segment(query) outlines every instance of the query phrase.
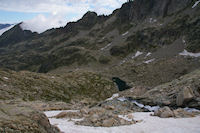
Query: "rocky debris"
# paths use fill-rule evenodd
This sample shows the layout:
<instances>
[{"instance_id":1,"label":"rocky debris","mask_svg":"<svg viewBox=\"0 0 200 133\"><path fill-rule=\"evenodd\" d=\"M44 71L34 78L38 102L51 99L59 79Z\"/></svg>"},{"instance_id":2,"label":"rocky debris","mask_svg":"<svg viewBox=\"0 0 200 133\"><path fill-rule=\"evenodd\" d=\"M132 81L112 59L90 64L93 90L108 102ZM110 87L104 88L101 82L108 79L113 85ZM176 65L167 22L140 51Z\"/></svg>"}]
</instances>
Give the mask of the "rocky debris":
<instances>
[{"instance_id":1,"label":"rocky debris","mask_svg":"<svg viewBox=\"0 0 200 133\"><path fill-rule=\"evenodd\" d=\"M89 115L88 117L84 118L84 120L76 122L76 124L81 125L88 126L103 127L111 127L116 126L129 125L137 123L134 120L130 121L128 121L124 119L120 118L116 115L107 113L100 113L98 114Z\"/></svg>"},{"instance_id":2,"label":"rocky debris","mask_svg":"<svg viewBox=\"0 0 200 133\"><path fill-rule=\"evenodd\" d=\"M195 71L181 77L168 83L163 84L153 88L145 93L144 95L140 96L133 96L133 99L135 99L144 104L147 105L171 106L176 107L188 107L193 108L200 109L200 69L195 70Z\"/></svg>"},{"instance_id":3,"label":"rocky debris","mask_svg":"<svg viewBox=\"0 0 200 133\"><path fill-rule=\"evenodd\" d=\"M149 89L149 87L148 87L137 86L133 87L130 89L120 92L119 93L120 97L129 97L136 96L140 96L146 93Z\"/></svg>"},{"instance_id":4,"label":"rocky debris","mask_svg":"<svg viewBox=\"0 0 200 133\"><path fill-rule=\"evenodd\" d=\"M57 118L67 118L72 119L70 118L77 119L82 118L81 113L79 112L62 112L55 116Z\"/></svg>"},{"instance_id":5,"label":"rocky debris","mask_svg":"<svg viewBox=\"0 0 200 133\"><path fill-rule=\"evenodd\" d=\"M0 104L0 132L10 132L16 132L14 133L21 132L27 132L53 133L60 133L59 129L58 129L50 124L47 117L41 112L38 111L28 106L24 106L13 104L6 104L1 101Z\"/></svg>"},{"instance_id":6,"label":"rocky debris","mask_svg":"<svg viewBox=\"0 0 200 133\"><path fill-rule=\"evenodd\" d=\"M175 110L173 110L174 116L174 117L179 118L184 118L191 117L195 117L195 116L200 114L199 112L188 112L181 108Z\"/></svg>"},{"instance_id":7,"label":"rocky debris","mask_svg":"<svg viewBox=\"0 0 200 133\"><path fill-rule=\"evenodd\" d=\"M101 107L116 113L117 114L127 114L133 112L140 112L149 111L143 108L138 107L136 104L125 98L123 99L125 100L120 100L120 98L116 99L115 99L108 101L101 102L101 103L96 106Z\"/></svg>"},{"instance_id":8,"label":"rocky debris","mask_svg":"<svg viewBox=\"0 0 200 133\"><path fill-rule=\"evenodd\" d=\"M181 106L188 103L189 102L194 99L194 95L193 91L191 87L184 87L184 89L180 92L179 93L177 97L176 102L177 106Z\"/></svg>"},{"instance_id":9,"label":"rocky debris","mask_svg":"<svg viewBox=\"0 0 200 133\"><path fill-rule=\"evenodd\" d=\"M171 117L180 118L195 117L195 116L200 114L200 112L198 111L190 111L190 112L183 110L185 109L180 108L173 110L166 106L162 108L161 108L154 112L154 116L158 116L162 118L167 118Z\"/></svg>"},{"instance_id":10,"label":"rocky debris","mask_svg":"<svg viewBox=\"0 0 200 133\"><path fill-rule=\"evenodd\" d=\"M134 107L138 108L137 106L133 106L132 104L132 109L128 106L126 105L128 105L126 101L124 103L126 104L122 105L121 104L121 109L119 103L117 108L116 105L118 104L113 104L113 105L101 103L101 106L98 105L90 108L86 107L77 112L62 112L55 116L55 118L66 118L71 120L72 119L82 119L84 120L76 121L74 122L79 125L89 126L102 127L108 127L124 125L128 125L136 123L136 121L132 118L135 118L131 115L127 115L129 120L124 119L119 117L119 115L125 115L131 113L133 113L133 110L132 110ZM111 100L110 102L115 101L116 103L116 98L115 100Z\"/></svg>"}]
</instances>

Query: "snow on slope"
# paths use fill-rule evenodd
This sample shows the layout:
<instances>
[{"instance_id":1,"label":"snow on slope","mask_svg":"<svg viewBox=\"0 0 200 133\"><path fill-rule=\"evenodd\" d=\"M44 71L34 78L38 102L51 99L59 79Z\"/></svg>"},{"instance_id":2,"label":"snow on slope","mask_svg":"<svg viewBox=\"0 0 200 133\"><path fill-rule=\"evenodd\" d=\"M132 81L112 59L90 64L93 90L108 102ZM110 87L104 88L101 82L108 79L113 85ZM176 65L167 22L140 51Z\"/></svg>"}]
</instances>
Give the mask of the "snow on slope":
<instances>
[{"instance_id":1,"label":"snow on slope","mask_svg":"<svg viewBox=\"0 0 200 133\"><path fill-rule=\"evenodd\" d=\"M9 30L15 26L16 25L11 25L11 26L4 28L0 30L0 36L5 32Z\"/></svg>"},{"instance_id":2,"label":"snow on slope","mask_svg":"<svg viewBox=\"0 0 200 133\"><path fill-rule=\"evenodd\" d=\"M143 52L137 51L136 54L131 58L133 59L143 54Z\"/></svg>"},{"instance_id":3,"label":"snow on slope","mask_svg":"<svg viewBox=\"0 0 200 133\"><path fill-rule=\"evenodd\" d=\"M148 64L156 60L155 59L154 57L153 59L151 59L143 62L146 64Z\"/></svg>"},{"instance_id":4,"label":"snow on slope","mask_svg":"<svg viewBox=\"0 0 200 133\"><path fill-rule=\"evenodd\" d=\"M200 57L200 53L193 53L189 52L186 50L182 51L184 52L179 53L179 55L186 56L196 57Z\"/></svg>"},{"instance_id":5,"label":"snow on slope","mask_svg":"<svg viewBox=\"0 0 200 133\"><path fill-rule=\"evenodd\" d=\"M106 100L106 101L113 100L115 98L119 97L119 94L117 93L115 94L113 94L112 97L111 97L107 99Z\"/></svg>"},{"instance_id":6,"label":"snow on slope","mask_svg":"<svg viewBox=\"0 0 200 133\"><path fill-rule=\"evenodd\" d=\"M75 125L73 121L69 121L68 119L61 119L49 118L50 122L52 125L56 125L62 132L67 133L200 133L200 116L195 117L191 118L160 118L156 116L151 116L152 113L146 112L138 112L132 114L134 118L134 120L141 120L143 121L132 125L125 126L111 127L110 128L104 127L93 127L85 126ZM53 111L48 111L44 113L46 114L51 112ZM56 112L55 115L57 114Z\"/></svg>"},{"instance_id":7,"label":"snow on slope","mask_svg":"<svg viewBox=\"0 0 200 133\"><path fill-rule=\"evenodd\" d=\"M200 3L200 0L196 1L194 5L191 7L194 8Z\"/></svg>"}]
</instances>

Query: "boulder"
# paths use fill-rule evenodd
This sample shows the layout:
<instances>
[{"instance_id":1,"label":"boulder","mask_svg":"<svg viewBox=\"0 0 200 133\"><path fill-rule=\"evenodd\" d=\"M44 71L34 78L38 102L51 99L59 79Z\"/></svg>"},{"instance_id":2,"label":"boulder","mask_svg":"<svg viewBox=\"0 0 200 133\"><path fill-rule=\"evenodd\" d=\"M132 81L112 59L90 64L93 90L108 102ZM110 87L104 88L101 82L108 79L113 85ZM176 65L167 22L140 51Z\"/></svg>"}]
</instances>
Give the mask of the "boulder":
<instances>
[{"instance_id":1,"label":"boulder","mask_svg":"<svg viewBox=\"0 0 200 133\"><path fill-rule=\"evenodd\" d=\"M186 87L180 92L179 93L177 97L176 102L177 106L182 106L187 103L194 99L194 95L193 91L191 87Z\"/></svg>"},{"instance_id":2,"label":"boulder","mask_svg":"<svg viewBox=\"0 0 200 133\"><path fill-rule=\"evenodd\" d=\"M15 104L13 101L13 104L9 104L5 103L2 101L0 101L0 132L3 133L60 133L59 129L55 127L50 124L48 119L45 114L27 105L21 105Z\"/></svg>"},{"instance_id":3,"label":"boulder","mask_svg":"<svg viewBox=\"0 0 200 133\"><path fill-rule=\"evenodd\" d=\"M183 110L185 109L179 108L179 109L173 110L174 116L174 117L178 118L182 118L195 117L195 116L200 114L200 112L198 111L193 110L195 111L188 111L190 112Z\"/></svg>"},{"instance_id":4,"label":"boulder","mask_svg":"<svg viewBox=\"0 0 200 133\"><path fill-rule=\"evenodd\" d=\"M154 112L154 115L157 116L162 117L160 118L165 118L174 117L174 113L173 112L169 107L165 106L166 107L161 108Z\"/></svg>"},{"instance_id":5,"label":"boulder","mask_svg":"<svg viewBox=\"0 0 200 133\"><path fill-rule=\"evenodd\" d=\"M112 118L110 118L106 120L103 120L102 126L105 127L112 127L116 122L116 120Z\"/></svg>"}]
</instances>

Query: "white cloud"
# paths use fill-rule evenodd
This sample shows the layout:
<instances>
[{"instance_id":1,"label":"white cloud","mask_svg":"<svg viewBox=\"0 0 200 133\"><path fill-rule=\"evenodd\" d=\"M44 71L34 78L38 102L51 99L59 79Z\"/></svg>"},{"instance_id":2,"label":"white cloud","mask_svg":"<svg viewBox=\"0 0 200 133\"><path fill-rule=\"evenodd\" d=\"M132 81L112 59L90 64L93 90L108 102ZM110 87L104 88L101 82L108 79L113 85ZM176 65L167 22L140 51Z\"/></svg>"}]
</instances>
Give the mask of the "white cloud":
<instances>
[{"instance_id":1,"label":"white cloud","mask_svg":"<svg viewBox=\"0 0 200 133\"><path fill-rule=\"evenodd\" d=\"M31 30L32 32L36 32L41 33L47 30L48 29L52 28L55 27L53 28L61 27L67 24L66 23L66 22L61 20L63 19L58 16L54 16L54 15L49 17L45 17L45 16L41 14L37 16L31 20L29 20L24 22L20 25L23 30Z\"/></svg>"},{"instance_id":2,"label":"white cloud","mask_svg":"<svg viewBox=\"0 0 200 133\"><path fill-rule=\"evenodd\" d=\"M45 12L51 13L56 12L65 12L72 13L77 12L77 13L89 10L95 10L101 8L110 9L110 11L111 11L116 8L120 7L122 3L126 2L128 0L11 0L13 1L5 0L1 0L0 3L0 9L3 10L9 11L26 12L38 13Z\"/></svg>"},{"instance_id":3,"label":"white cloud","mask_svg":"<svg viewBox=\"0 0 200 133\"><path fill-rule=\"evenodd\" d=\"M13 25L10 26L5 28L4 28L0 30L0 36L5 32L9 30L15 26Z\"/></svg>"},{"instance_id":4,"label":"white cloud","mask_svg":"<svg viewBox=\"0 0 200 133\"><path fill-rule=\"evenodd\" d=\"M69 21L74 21L80 19L83 15L85 13L88 11L95 11L99 15L103 14L107 15L111 13L115 9L120 7L122 3L126 2L128 0L11 0L0 0L0 10L19 12L33 13L37 13L41 14L37 16L31 20L26 21L22 26L23 29L31 30L40 33L50 28L63 26ZM47 13L51 14L51 15L47 17L43 15L43 13Z\"/></svg>"}]
</instances>

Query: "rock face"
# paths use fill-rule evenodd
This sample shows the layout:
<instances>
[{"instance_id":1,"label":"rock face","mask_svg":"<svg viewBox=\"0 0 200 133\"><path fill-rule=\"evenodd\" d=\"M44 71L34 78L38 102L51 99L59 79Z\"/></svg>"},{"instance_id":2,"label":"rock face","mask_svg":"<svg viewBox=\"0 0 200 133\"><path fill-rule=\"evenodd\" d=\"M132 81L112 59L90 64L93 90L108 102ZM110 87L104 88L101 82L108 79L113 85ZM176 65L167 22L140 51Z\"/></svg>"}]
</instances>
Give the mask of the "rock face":
<instances>
[{"instance_id":1,"label":"rock face","mask_svg":"<svg viewBox=\"0 0 200 133\"><path fill-rule=\"evenodd\" d=\"M119 17L122 22L125 21L140 21L145 18L150 17L165 17L168 15L170 15L177 11L186 8L190 3L191 5L192 0L159 0L161 1L155 0L136 0L132 2L129 2L123 5L119 13Z\"/></svg>"},{"instance_id":2,"label":"rock face","mask_svg":"<svg viewBox=\"0 0 200 133\"><path fill-rule=\"evenodd\" d=\"M148 91L143 95L138 97L136 96L135 98L142 102L146 104L155 105L166 106L164 105L187 107L196 108L200 109L200 101L199 103L200 93L199 89L200 87L199 85L200 81L199 82L200 74L200 70L196 70L196 71L181 77L178 79L174 80L171 82L161 85L158 86Z\"/></svg>"},{"instance_id":3,"label":"rock face","mask_svg":"<svg viewBox=\"0 0 200 133\"><path fill-rule=\"evenodd\" d=\"M23 31L20 26L21 22L20 24L18 24L8 31L4 33L5 34L1 37L0 38L0 47L7 46L10 44L14 44L19 42L22 41L27 40L32 38L32 39L38 35L37 33L33 33L30 31Z\"/></svg>"},{"instance_id":4,"label":"rock face","mask_svg":"<svg viewBox=\"0 0 200 133\"><path fill-rule=\"evenodd\" d=\"M177 97L176 102L177 106L181 106L188 103L189 102L194 99L195 96L194 95L193 91L191 87L184 87L184 89L180 92L179 93Z\"/></svg>"}]
</instances>

